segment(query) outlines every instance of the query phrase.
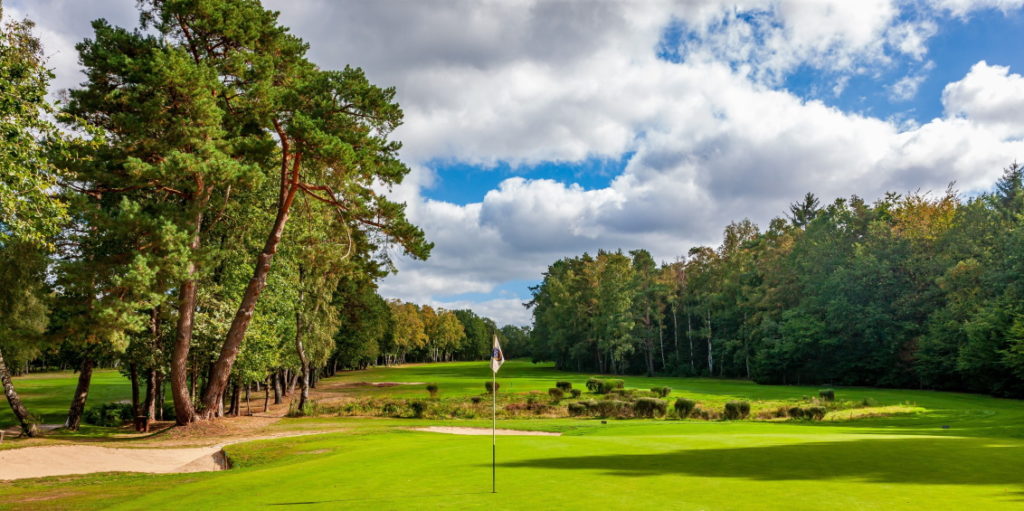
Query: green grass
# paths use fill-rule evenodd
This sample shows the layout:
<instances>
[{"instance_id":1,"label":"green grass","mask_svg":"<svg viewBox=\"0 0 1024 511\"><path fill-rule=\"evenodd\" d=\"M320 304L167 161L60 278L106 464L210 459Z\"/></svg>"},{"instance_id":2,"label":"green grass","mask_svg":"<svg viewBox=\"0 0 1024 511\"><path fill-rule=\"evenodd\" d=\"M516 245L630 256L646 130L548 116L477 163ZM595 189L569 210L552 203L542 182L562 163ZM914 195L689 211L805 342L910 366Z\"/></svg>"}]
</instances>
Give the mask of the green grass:
<instances>
[{"instance_id":1,"label":"green grass","mask_svg":"<svg viewBox=\"0 0 1024 511\"><path fill-rule=\"evenodd\" d=\"M31 413L40 419L41 424L63 423L66 419L71 400L77 383L78 373L66 372L41 373L12 378L18 394ZM131 390L128 380L116 370L94 370L87 405L131 399ZM16 420L5 400L0 410L0 429L16 425Z\"/></svg>"},{"instance_id":2,"label":"green grass","mask_svg":"<svg viewBox=\"0 0 1024 511\"><path fill-rule=\"evenodd\" d=\"M489 426L489 420L451 421L339 418L285 419L275 426L283 430L343 426L346 432L236 444L226 449L236 468L218 473L168 475L108 474L0 483L0 509L276 509L662 509L793 509L800 510L1023 509L1024 501L1024 402L973 395L922 391L837 388L837 399L864 399L905 412L897 416L821 422L720 422L665 420L528 419L503 421L499 427L561 431L562 437L498 437L498 494L490 494L490 438L446 435L408 431L404 427L429 424ZM817 387L760 386L738 381L627 377L627 387L671 386L675 397L683 395L709 404L738 399L782 401L817 395ZM480 394L489 373L485 362L379 369L341 375L340 381L438 382L443 396ZM577 388L591 375L573 375L521 362L508 362L501 372L502 391L547 390L558 379L570 379ZM359 394L428 396L422 386L348 389Z\"/></svg>"}]
</instances>

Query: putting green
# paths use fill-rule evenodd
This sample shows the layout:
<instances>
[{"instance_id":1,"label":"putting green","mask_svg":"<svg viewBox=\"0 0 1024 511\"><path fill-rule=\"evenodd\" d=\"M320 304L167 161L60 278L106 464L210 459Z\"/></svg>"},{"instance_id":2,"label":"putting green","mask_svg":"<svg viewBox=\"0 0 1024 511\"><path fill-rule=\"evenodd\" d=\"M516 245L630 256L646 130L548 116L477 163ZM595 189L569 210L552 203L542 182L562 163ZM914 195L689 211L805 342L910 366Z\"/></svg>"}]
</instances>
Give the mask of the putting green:
<instances>
[{"instance_id":1,"label":"putting green","mask_svg":"<svg viewBox=\"0 0 1024 511\"><path fill-rule=\"evenodd\" d=\"M722 422L651 420L548 419L503 421L500 428L561 430L563 437L498 437L498 494L490 494L490 438L407 431L408 426L434 425L489 426L488 420L440 421L401 419L309 418L283 420L276 427L283 429L348 428L345 432L244 443L226 449L236 468L222 472L172 475L108 474L0 483L0 507L11 509L239 509L293 507L304 509L759 509L929 509L1023 509L1024 499L1024 402L964 394L876 389L836 389L845 398L871 398L882 404L912 402L926 411L904 416L841 422ZM431 381L440 383L443 394L478 394L488 373L485 364L460 363L346 373L340 381ZM757 386L744 382L707 380L627 378L627 386L672 385L674 393L709 402L727 398L786 399L817 392L815 388ZM587 376L555 372L550 368L515 362L502 368L502 390L539 390L553 386L554 379L567 379L579 387ZM360 387L359 392L425 396L422 386Z\"/></svg>"}]
</instances>

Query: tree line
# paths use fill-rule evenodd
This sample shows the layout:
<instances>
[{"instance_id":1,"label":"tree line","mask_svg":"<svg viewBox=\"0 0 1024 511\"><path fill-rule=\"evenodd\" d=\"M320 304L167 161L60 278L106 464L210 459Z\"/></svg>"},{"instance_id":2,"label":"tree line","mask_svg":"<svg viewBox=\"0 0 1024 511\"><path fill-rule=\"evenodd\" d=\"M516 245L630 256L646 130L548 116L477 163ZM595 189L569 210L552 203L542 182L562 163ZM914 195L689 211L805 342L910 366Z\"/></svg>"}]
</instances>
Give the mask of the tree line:
<instances>
[{"instance_id":1,"label":"tree line","mask_svg":"<svg viewBox=\"0 0 1024 511\"><path fill-rule=\"evenodd\" d=\"M446 311L383 300L377 293L377 281L394 270L391 255L397 250L413 258L427 259L433 245L407 220L404 205L388 200L385 193L409 172L398 156L401 144L390 136L403 120L394 89L370 84L361 68L322 69L307 57L308 46L256 0L140 0L140 29L126 29L96 19L92 36L76 45L85 80L51 105L46 96L52 75L30 20L6 21L0 29L0 169L0 374L9 402L27 434L35 433L32 416L18 397L10 374L31 366L72 367L80 374L65 427L79 428L95 366L118 365L132 381L134 415L159 419L165 387L170 391L174 419L179 426L237 411L238 393L262 383L280 393L297 384L301 389L300 408L317 376L340 369L409 360L447 360L485 356L495 324L468 311Z\"/></svg>"},{"instance_id":2,"label":"tree line","mask_svg":"<svg viewBox=\"0 0 1024 511\"><path fill-rule=\"evenodd\" d=\"M532 289L533 328L529 348L535 360L553 360L559 368L588 372L665 374L748 378L760 383L858 385L960 390L1024 398L1024 168L1012 163L990 192L962 198L951 188L943 194L888 194L872 203L855 196L823 206L812 193L790 206L787 216L773 219L764 231L747 219L727 225L720 247L697 246L675 261L657 265L647 250L605 252L565 258L550 265L541 283Z\"/></svg>"}]
</instances>

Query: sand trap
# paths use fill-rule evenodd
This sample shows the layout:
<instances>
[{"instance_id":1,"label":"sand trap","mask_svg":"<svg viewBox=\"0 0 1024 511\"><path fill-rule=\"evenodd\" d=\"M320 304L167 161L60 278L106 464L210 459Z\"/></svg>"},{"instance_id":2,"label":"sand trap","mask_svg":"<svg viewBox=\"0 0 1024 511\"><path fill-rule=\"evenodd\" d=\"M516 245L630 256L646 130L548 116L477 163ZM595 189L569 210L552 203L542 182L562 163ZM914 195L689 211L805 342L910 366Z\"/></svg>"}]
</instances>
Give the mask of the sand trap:
<instances>
[{"instance_id":1,"label":"sand trap","mask_svg":"<svg viewBox=\"0 0 1024 511\"><path fill-rule=\"evenodd\" d=\"M128 472L171 473L213 471L227 469L227 462L220 445L207 447L162 449L152 448L116 448L82 445L58 445L20 448L0 451L0 480L9 480L60 475L105 472Z\"/></svg>"},{"instance_id":2,"label":"sand trap","mask_svg":"<svg viewBox=\"0 0 1024 511\"><path fill-rule=\"evenodd\" d=\"M214 471L229 469L230 465L223 451L224 446L245 442L330 433L334 431L317 431L244 438L211 446L182 448L115 448L77 444L71 445L41 446L0 450L0 480L10 480L61 475L111 472L180 473Z\"/></svg>"},{"instance_id":3,"label":"sand trap","mask_svg":"<svg viewBox=\"0 0 1024 511\"><path fill-rule=\"evenodd\" d=\"M492 430L488 428L456 427L431 426L425 427L409 428L416 431L463 435L476 435L483 436L492 434ZM507 436L561 436L561 433L554 432L534 431L503 429L498 429L493 432L498 435Z\"/></svg>"}]
</instances>

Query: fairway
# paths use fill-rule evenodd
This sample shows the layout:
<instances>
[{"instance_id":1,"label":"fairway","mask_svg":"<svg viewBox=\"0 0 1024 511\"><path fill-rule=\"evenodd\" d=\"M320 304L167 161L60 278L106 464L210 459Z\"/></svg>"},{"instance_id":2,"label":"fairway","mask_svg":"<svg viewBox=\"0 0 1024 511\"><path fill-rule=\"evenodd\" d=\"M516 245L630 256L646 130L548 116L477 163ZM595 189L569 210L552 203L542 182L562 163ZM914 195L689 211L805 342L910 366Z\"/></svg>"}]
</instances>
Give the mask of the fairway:
<instances>
[{"instance_id":1,"label":"fairway","mask_svg":"<svg viewBox=\"0 0 1024 511\"><path fill-rule=\"evenodd\" d=\"M1021 402L973 395L919 391L851 388L836 390L843 397L877 400L879 404L914 403L922 411L898 416L823 422L662 420L527 419L499 421L499 427L562 432L560 437L508 436L498 438L498 494L490 494L490 438L409 431L409 427L426 425L489 426L489 419L445 420L327 417L283 419L272 426L279 432L335 432L236 444L225 448L234 468L221 472L163 475L134 474L71 476L1 483L0 490L4 509L198 509L298 507L304 509L801 509L1019 509L1024 506L1024 407ZM352 386L357 382L436 382L442 399L480 394L489 371L485 362L461 362L350 372L320 382L321 397L381 395L425 397L424 385ZM793 399L817 391L810 387L759 386L747 382L700 379L626 377L626 387L672 386L672 396L686 396L704 403L718 403L728 399ZM502 392L526 392L550 388L556 379L569 380L579 387L590 375L558 372L549 366L511 360L500 371Z\"/></svg>"}]
</instances>

